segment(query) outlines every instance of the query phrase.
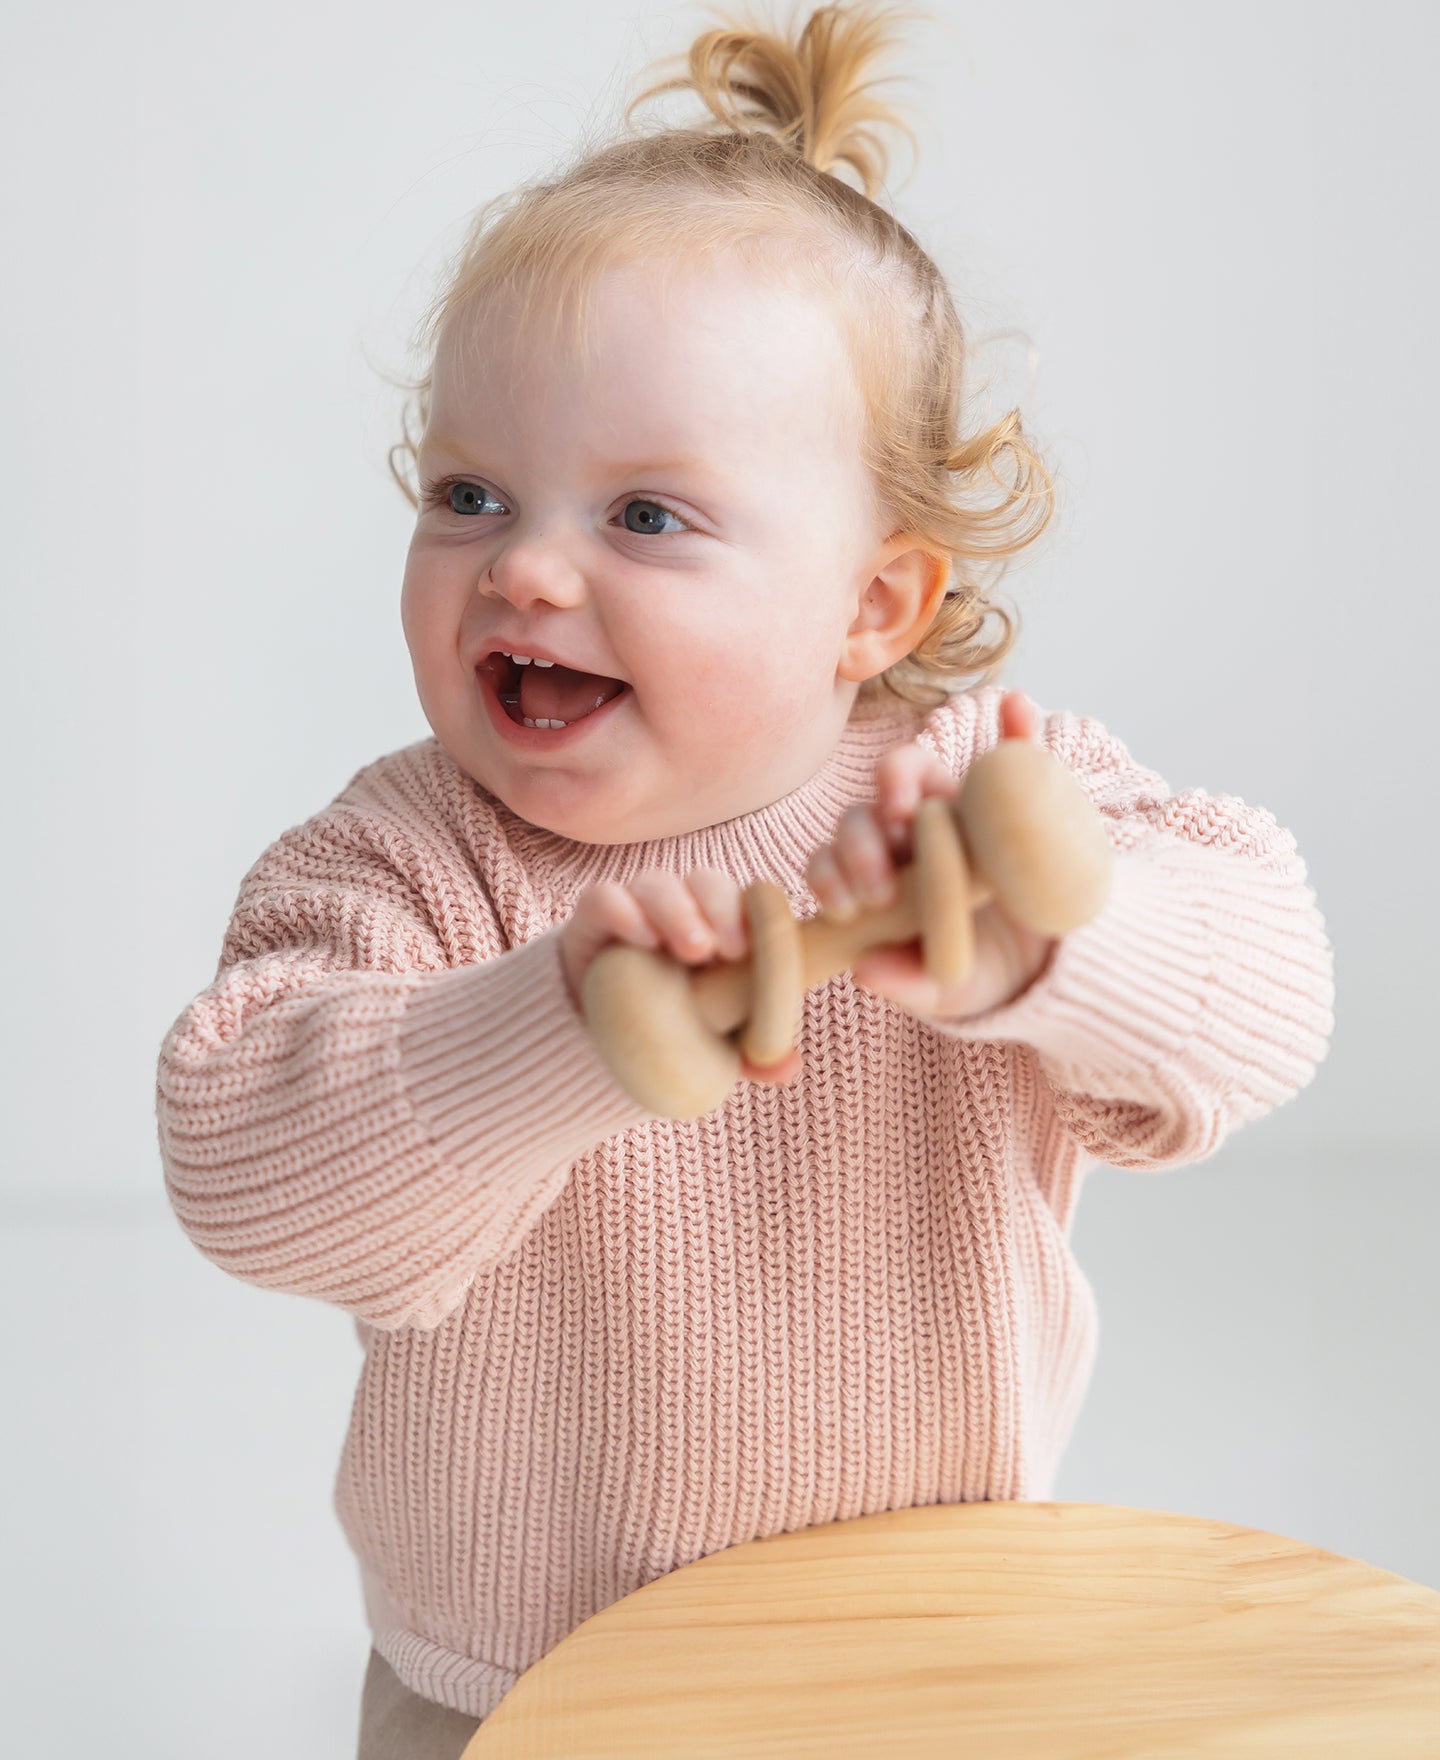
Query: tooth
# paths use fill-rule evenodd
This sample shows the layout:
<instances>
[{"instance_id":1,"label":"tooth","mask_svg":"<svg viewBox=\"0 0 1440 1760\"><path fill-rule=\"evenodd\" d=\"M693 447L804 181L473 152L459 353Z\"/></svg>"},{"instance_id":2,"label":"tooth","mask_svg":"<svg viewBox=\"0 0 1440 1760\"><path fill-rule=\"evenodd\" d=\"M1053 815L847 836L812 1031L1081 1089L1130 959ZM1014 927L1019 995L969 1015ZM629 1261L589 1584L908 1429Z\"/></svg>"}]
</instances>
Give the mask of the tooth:
<instances>
[{"instance_id":1,"label":"tooth","mask_svg":"<svg viewBox=\"0 0 1440 1760\"><path fill-rule=\"evenodd\" d=\"M506 657L511 659L517 664L522 666L532 664L542 667L552 667L555 663L549 660L528 657L502 652L506 653Z\"/></svg>"}]
</instances>

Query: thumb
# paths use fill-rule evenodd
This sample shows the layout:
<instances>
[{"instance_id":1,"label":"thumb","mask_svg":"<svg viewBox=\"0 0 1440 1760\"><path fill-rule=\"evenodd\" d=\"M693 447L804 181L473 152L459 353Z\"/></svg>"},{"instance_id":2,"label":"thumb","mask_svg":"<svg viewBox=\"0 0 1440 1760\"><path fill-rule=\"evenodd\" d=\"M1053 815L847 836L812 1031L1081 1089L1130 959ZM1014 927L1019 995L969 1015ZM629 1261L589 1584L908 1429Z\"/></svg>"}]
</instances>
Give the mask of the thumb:
<instances>
[{"instance_id":1,"label":"thumb","mask_svg":"<svg viewBox=\"0 0 1440 1760\"><path fill-rule=\"evenodd\" d=\"M1025 739L1035 738L1038 716L1035 706L1022 691L1015 689L1006 692L1002 697L999 707L1000 734L1002 738L1011 737Z\"/></svg>"},{"instance_id":2,"label":"thumb","mask_svg":"<svg viewBox=\"0 0 1440 1760\"><path fill-rule=\"evenodd\" d=\"M851 968L852 979L860 986L884 997L902 1007L915 1011L935 1006L938 996L938 985L928 973L916 943L904 946L892 946L868 949Z\"/></svg>"}]
</instances>

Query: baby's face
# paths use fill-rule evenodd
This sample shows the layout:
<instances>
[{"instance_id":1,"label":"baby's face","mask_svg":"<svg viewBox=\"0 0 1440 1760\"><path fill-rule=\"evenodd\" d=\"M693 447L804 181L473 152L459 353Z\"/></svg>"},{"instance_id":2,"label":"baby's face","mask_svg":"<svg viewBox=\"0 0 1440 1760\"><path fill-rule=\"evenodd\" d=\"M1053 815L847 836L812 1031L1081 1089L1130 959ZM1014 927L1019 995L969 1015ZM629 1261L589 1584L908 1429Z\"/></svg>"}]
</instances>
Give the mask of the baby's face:
<instances>
[{"instance_id":1,"label":"baby's face","mask_svg":"<svg viewBox=\"0 0 1440 1760\"><path fill-rule=\"evenodd\" d=\"M667 303L639 267L610 270L594 288L597 342L592 365L508 345L504 311L487 311L484 353L474 356L447 334L437 353L430 420L418 454L423 504L407 556L401 617L423 709L437 739L463 770L525 820L584 843L654 840L727 820L773 802L808 779L835 747L861 679L878 668L844 661L845 639L884 537L859 452L861 403L834 319L813 301L728 258L677 280ZM511 727L478 663L495 645L520 654L540 653L628 685L618 699L559 733Z\"/></svg>"}]
</instances>

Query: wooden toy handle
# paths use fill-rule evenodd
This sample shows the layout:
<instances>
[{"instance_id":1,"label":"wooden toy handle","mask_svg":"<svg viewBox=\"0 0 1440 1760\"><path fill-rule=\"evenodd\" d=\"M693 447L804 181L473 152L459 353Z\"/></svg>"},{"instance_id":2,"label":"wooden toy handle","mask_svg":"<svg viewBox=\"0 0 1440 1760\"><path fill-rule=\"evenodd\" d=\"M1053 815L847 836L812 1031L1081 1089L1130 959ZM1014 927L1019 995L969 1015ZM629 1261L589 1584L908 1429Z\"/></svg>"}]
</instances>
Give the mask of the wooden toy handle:
<instances>
[{"instance_id":1,"label":"wooden toy handle","mask_svg":"<svg viewBox=\"0 0 1440 1760\"><path fill-rule=\"evenodd\" d=\"M920 897L923 876L916 860L897 871L897 898L889 907L868 909L847 923L822 913L798 925L803 989L808 990L851 968L865 951L879 946L908 943L920 935L926 918ZM754 953L745 959L687 971L689 992L697 1017L716 1034L727 1035L750 1018ZM994 887L977 874L971 884L968 906L972 912L994 899ZM940 808L948 812L948 804L933 797L922 804L917 815Z\"/></svg>"},{"instance_id":2,"label":"wooden toy handle","mask_svg":"<svg viewBox=\"0 0 1440 1760\"><path fill-rule=\"evenodd\" d=\"M897 873L897 896L892 906L864 911L844 924L824 914L799 925L782 888L763 878L743 893L751 940L749 958L695 970L663 953L621 943L605 948L592 960L583 984L583 1011L598 1051L621 1086L649 1110L673 1118L694 1118L720 1104L739 1077L742 1054L759 1065L779 1062L796 1042L806 991L833 978L870 948L922 939L926 970L942 984L961 982L974 963L973 911L996 898L1017 920L1042 933L1059 936L1096 916L1109 893L1113 856L1104 821L1076 777L1036 742L1006 737L971 763L955 802L934 795L921 802L913 821L914 859Z\"/></svg>"}]
</instances>

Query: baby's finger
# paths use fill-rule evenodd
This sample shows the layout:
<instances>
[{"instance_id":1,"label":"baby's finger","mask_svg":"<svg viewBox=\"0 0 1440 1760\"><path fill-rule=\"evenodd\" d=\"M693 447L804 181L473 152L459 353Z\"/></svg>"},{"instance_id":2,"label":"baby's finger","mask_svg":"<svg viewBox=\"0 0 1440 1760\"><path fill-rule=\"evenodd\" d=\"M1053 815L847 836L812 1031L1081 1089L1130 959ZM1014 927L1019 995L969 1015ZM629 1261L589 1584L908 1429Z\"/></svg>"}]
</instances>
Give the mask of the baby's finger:
<instances>
[{"instance_id":1,"label":"baby's finger","mask_svg":"<svg viewBox=\"0 0 1440 1760\"><path fill-rule=\"evenodd\" d=\"M893 902L896 893L895 866L887 840L873 805L856 805L842 815L831 849L842 879L867 907L882 908Z\"/></svg>"},{"instance_id":2,"label":"baby's finger","mask_svg":"<svg viewBox=\"0 0 1440 1760\"><path fill-rule=\"evenodd\" d=\"M889 849L902 863L910 858L912 822L921 800L935 794L953 800L958 796L959 784L936 754L912 741L888 749L877 763L875 777L877 798L875 812Z\"/></svg>"},{"instance_id":3,"label":"baby's finger","mask_svg":"<svg viewBox=\"0 0 1440 1760\"><path fill-rule=\"evenodd\" d=\"M563 926L560 945L561 963L570 997L582 1011L583 985L591 963L601 950L617 942L657 949L661 940L651 927L639 902L618 882L601 882L587 889L578 900L569 920Z\"/></svg>"},{"instance_id":4,"label":"baby's finger","mask_svg":"<svg viewBox=\"0 0 1440 1760\"><path fill-rule=\"evenodd\" d=\"M687 881L714 933L716 949L724 960L735 962L745 959L749 949L749 932L740 885L733 876L718 869L703 868L690 871Z\"/></svg>"},{"instance_id":5,"label":"baby's finger","mask_svg":"<svg viewBox=\"0 0 1440 1760\"><path fill-rule=\"evenodd\" d=\"M1000 734L1002 738L1011 737L1026 739L1035 739L1039 717L1035 706L1023 692L1012 689L1003 694L999 707Z\"/></svg>"},{"instance_id":6,"label":"baby's finger","mask_svg":"<svg viewBox=\"0 0 1440 1760\"><path fill-rule=\"evenodd\" d=\"M654 948L659 946L660 938L650 923L641 904L626 887L615 881L597 882L586 890L577 903L569 928L577 944L589 953L612 941L619 940Z\"/></svg>"},{"instance_id":7,"label":"baby's finger","mask_svg":"<svg viewBox=\"0 0 1440 1760\"><path fill-rule=\"evenodd\" d=\"M847 883L841 871L832 845L824 845L813 852L807 866L807 885L819 901L824 914L841 923L853 922L861 913L862 905L856 893Z\"/></svg>"},{"instance_id":8,"label":"baby's finger","mask_svg":"<svg viewBox=\"0 0 1440 1760\"><path fill-rule=\"evenodd\" d=\"M675 958L692 963L701 963L713 957L717 950L714 930L698 899L680 876L661 870L646 870L630 881L629 890L639 903L665 949Z\"/></svg>"}]
</instances>

